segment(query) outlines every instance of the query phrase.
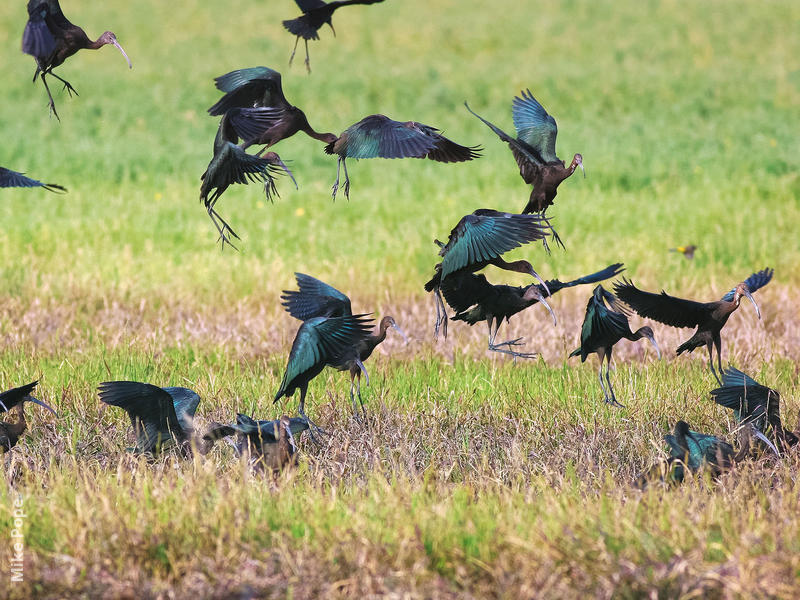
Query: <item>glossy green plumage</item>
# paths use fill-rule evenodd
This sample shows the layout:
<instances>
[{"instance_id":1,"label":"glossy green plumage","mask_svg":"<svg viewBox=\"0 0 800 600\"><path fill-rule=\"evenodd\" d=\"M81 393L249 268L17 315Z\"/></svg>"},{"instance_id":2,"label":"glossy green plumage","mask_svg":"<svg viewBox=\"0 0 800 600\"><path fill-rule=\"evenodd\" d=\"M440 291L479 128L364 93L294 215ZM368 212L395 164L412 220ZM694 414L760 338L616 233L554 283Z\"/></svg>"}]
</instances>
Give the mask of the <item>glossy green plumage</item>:
<instances>
[{"instance_id":1,"label":"glossy green plumage","mask_svg":"<svg viewBox=\"0 0 800 600\"><path fill-rule=\"evenodd\" d=\"M514 97L512 104L512 116L518 139L526 143L536 150L538 154L545 163L560 162L555 150L557 133L557 125L555 120L532 95L529 89L520 93L521 97Z\"/></svg>"}]
</instances>

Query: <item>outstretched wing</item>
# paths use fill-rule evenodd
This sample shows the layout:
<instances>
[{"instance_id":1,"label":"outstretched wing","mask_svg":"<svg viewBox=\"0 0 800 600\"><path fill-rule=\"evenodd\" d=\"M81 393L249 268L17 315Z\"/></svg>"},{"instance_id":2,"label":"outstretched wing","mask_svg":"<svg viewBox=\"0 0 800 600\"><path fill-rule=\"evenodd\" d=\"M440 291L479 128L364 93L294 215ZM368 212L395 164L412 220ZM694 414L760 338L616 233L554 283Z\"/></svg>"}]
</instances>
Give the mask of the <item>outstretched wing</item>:
<instances>
[{"instance_id":1,"label":"outstretched wing","mask_svg":"<svg viewBox=\"0 0 800 600\"><path fill-rule=\"evenodd\" d=\"M624 270L623 263L615 263L597 272L566 282L562 282L558 279L548 280L546 282L551 295L562 289L579 285L595 283L606 280L619 274ZM547 293L543 286L539 285L541 294L546 295ZM613 298L613 295L606 291L601 287L604 293Z\"/></svg>"},{"instance_id":2,"label":"outstretched wing","mask_svg":"<svg viewBox=\"0 0 800 600\"><path fill-rule=\"evenodd\" d=\"M140 452L151 453L174 436L184 438L184 433L176 413L172 396L163 389L150 384L128 381L102 382L99 387L99 396L101 401L107 404L120 407L128 413L137 436L136 450Z\"/></svg>"},{"instance_id":3,"label":"outstretched wing","mask_svg":"<svg viewBox=\"0 0 800 600\"><path fill-rule=\"evenodd\" d=\"M283 94L280 73L264 66L236 70L215 78L216 87L226 94L214 105L208 109L209 114L213 116L222 115L232 108L272 107L283 108L289 106Z\"/></svg>"},{"instance_id":4,"label":"outstretched wing","mask_svg":"<svg viewBox=\"0 0 800 600\"><path fill-rule=\"evenodd\" d=\"M733 367L728 367L722 374L723 386L711 391L711 395L716 403L734 411L738 421L743 421L755 415L758 407L762 407L765 411L769 405L779 403L780 397L777 391L760 384L744 373Z\"/></svg>"},{"instance_id":5,"label":"outstretched wing","mask_svg":"<svg viewBox=\"0 0 800 600\"><path fill-rule=\"evenodd\" d=\"M38 380L28 384L11 389L4 392L0 393L0 412L11 409L25 400L32 392L38 383Z\"/></svg>"},{"instance_id":6,"label":"outstretched wing","mask_svg":"<svg viewBox=\"0 0 800 600\"><path fill-rule=\"evenodd\" d=\"M46 184L36 180L27 177L23 174L6 168L0 167L0 188L11 187L42 187L50 191L58 193L62 193L68 191L64 187L57 184Z\"/></svg>"},{"instance_id":7,"label":"outstretched wing","mask_svg":"<svg viewBox=\"0 0 800 600\"><path fill-rule=\"evenodd\" d=\"M545 238L547 234L547 226L543 225L540 217L535 215L521 215L496 211L488 209L481 209L462 218L451 232L448 242L440 251L442 258L442 279L460 269L473 265L487 262L502 255L507 252L524 244Z\"/></svg>"},{"instance_id":8,"label":"outstretched wing","mask_svg":"<svg viewBox=\"0 0 800 600\"><path fill-rule=\"evenodd\" d=\"M29 16L23 33L22 44L22 51L30 55L43 59L49 58L55 49L56 42L54 37L47 24L46 18L49 13L49 8L47 3L40 0L29 0L27 7Z\"/></svg>"},{"instance_id":9,"label":"outstretched wing","mask_svg":"<svg viewBox=\"0 0 800 600\"><path fill-rule=\"evenodd\" d=\"M546 163L537 150L524 141L511 136L496 126L473 111L466 102L464 104L468 111L480 120L486 125L502 140L508 143L521 170L524 169L523 176L526 182L534 176L534 170Z\"/></svg>"},{"instance_id":10,"label":"outstretched wing","mask_svg":"<svg viewBox=\"0 0 800 600\"><path fill-rule=\"evenodd\" d=\"M685 328L699 326L708 316L709 312L706 304L670 296L663 291L659 294L638 290L630 280L624 279L614 285L615 294L641 316L652 319L671 326Z\"/></svg>"},{"instance_id":11,"label":"outstretched wing","mask_svg":"<svg viewBox=\"0 0 800 600\"><path fill-rule=\"evenodd\" d=\"M581 343L580 352L576 351L572 355L580 355L583 362L589 354L597 349L614 343L630 332L628 320L624 314L611 310L604 304L602 292L606 292L601 286L597 286L600 290L596 289L587 304L585 316L581 331Z\"/></svg>"},{"instance_id":12,"label":"outstretched wing","mask_svg":"<svg viewBox=\"0 0 800 600\"><path fill-rule=\"evenodd\" d=\"M747 286L750 292L753 293L770 282L773 276L774 269L770 268L766 268L749 276L744 282ZM722 297L722 300L729 302L733 301L735 294L735 287Z\"/></svg>"},{"instance_id":13,"label":"outstretched wing","mask_svg":"<svg viewBox=\"0 0 800 600\"><path fill-rule=\"evenodd\" d=\"M304 321L316 317L334 317L352 315L350 298L335 288L313 277L300 273L295 273L299 291L284 290L281 296L283 306L294 318Z\"/></svg>"},{"instance_id":14,"label":"outstretched wing","mask_svg":"<svg viewBox=\"0 0 800 600\"><path fill-rule=\"evenodd\" d=\"M272 172L280 172L269 158L262 158L249 154L233 143L225 142L219 151L213 158L207 171L203 176L204 182L202 189L201 198L208 207L209 202L207 194L213 188L219 188L224 189L233 184L246 184L250 182L264 182L269 197L270 190L275 188Z\"/></svg>"},{"instance_id":15,"label":"outstretched wing","mask_svg":"<svg viewBox=\"0 0 800 600\"><path fill-rule=\"evenodd\" d=\"M364 317L368 315L353 315L333 318L318 317L303 322L297 333L290 352L285 373L275 400L279 399L285 393L296 378L308 372L321 370L327 363L335 363L338 358L346 353L370 334L372 321Z\"/></svg>"},{"instance_id":16,"label":"outstretched wing","mask_svg":"<svg viewBox=\"0 0 800 600\"><path fill-rule=\"evenodd\" d=\"M522 97L516 96L512 101L512 115L518 139L534 148L543 161L547 163L559 161L555 151L557 132L557 125L555 120L532 95L529 89L520 93Z\"/></svg>"},{"instance_id":17,"label":"outstretched wing","mask_svg":"<svg viewBox=\"0 0 800 600\"><path fill-rule=\"evenodd\" d=\"M442 280L441 291L448 304L458 313L466 311L492 294L495 289L485 276L462 271Z\"/></svg>"},{"instance_id":18,"label":"outstretched wing","mask_svg":"<svg viewBox=\"0 0 800 600\"><path fill-rule=\"evenodd\" d=\"M191 389L180 387L168 387L163 389L172 397L177 418L183 430L187 432L194 431L193 423L195 414L200 401L200 396Z\"/></svg>"},{"instance_id":19,"label":"outstretched wing","mask_svg":"<svg viewBox=\"0 0 800 600\"><path fill-rule=\"evenodd\" d=\"M263 107L256 107L254 108L232 108L226 112L226 116L238 136L246 142L253 142L259 139L268 130L280 122L284 118L286 114L284 110L279 108Z\"/></svg>"},{"instance_id":20,"label":"outstretched wing","mask_svg":"<svg viewBox=\"0 0 800 600\"><path fill-rule=\"evenodd\" d=\"M327 4L322 0L294 0L302 12L306 13L312 10L325 6Z\"/></svg>"}]
</instances>

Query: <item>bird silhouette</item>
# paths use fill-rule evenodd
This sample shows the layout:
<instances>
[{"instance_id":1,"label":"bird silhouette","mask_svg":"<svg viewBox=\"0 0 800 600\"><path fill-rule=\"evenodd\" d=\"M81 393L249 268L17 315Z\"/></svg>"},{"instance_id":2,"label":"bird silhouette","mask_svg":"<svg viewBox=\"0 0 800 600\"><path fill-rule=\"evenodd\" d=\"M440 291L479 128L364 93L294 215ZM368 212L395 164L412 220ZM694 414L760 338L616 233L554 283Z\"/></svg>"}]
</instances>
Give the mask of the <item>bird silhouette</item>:
<instances>
[{"instance_id":1,"label":"bird silhouette","mask_svg":"<svg viewBox=\"0 0 800 600\"><path fill-rule=\"evenodd\" d=\"M63 193L67 191L63 186L56 184L46 184L36 180L27 177L23 174L0 166L0 188L15 187L41 187L49 191L57 193Z\"/></svg>"},{"instance_id":2,"label":"bird silhouette","mask_svg":"<svg viewBox=\"0 0 800 600\"><path fill-rule=\"evenodd\" d=\"M68 93L78 95L74 88L70 83L54 73L53 69L63 64L65 60L82 49L98 49L106 45L113 45L119 49L132 69L130 60L113 32L106 31L95 41L90 40L83 29L71 23L64 15L57 0L29 0L27 6L29 17L23 34L22 51L31 55L36 59L37 68L33 78L34 83L39 75L49 97L49 106L52 113L58 118L53 98L46 80L46 75L51 75L63 83Z\"/></svg>"},{"instance_id":3,"label":"bird silhouette","mask_svg":"<svg viewBox=\"0 0 800 600\"><path fill-rule=\"evenodd\" d=\"M30 402L42 406L58 417L56 411L47 404L35 398L31 394L39 381L34 382L0 393L0 411L8 413L13 419L0 422L0 451L4 453L14 447L27 428L27 423L24 413L24 402Z\"/></svg>"}]
</instances>

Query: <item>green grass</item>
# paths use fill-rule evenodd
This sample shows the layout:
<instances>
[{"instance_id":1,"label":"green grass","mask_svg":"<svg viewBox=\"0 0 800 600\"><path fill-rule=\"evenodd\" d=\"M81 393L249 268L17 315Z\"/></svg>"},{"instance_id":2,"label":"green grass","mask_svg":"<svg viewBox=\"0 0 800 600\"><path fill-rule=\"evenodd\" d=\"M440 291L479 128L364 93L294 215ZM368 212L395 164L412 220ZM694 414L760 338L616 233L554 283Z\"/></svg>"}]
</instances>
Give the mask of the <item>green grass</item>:
<instances>
[{"instance_id":1,"label":"green grass","mask_svg":"<svg viewBox=\"0 0 800 600\"><path fill-rule=\"evenodd\" d=\"M70 188L67 196L10 188L0 193L0 389L41 377L40 397L58 407L60 420L28 408L31 429L5 462L7 485L0 490L0 519L10 530L15 493L25 497L26 583L9 588L11 597L46 596L216 596L329 597L686 596L796 597L800 591L797 455L745 465L718 483L700 479L675 490L634 491L631 480L664 452L660 438L681 417L702 431L728 436L732 419L707 398L712 382L701 356L675 359L672 350L687 334L655 327L666 358L657 363L638 346L621 347L613 382L627 408L611 411L600 403L594 365L564 358L575 345L588 289L568 290L553 299L560 326L552 331L535 308L511 323L544 358L517 364L486 356L483 330L452 325L450 341L431 343L432 306L421 290L436 261L436 246L461 216L480 207L519 211L529 196L508 150L462 104L511 132L510 100L528 87L559 122L559 156L582 153L588 174L566 180L550 213L568 249L548 256L537 246L518 250L544 277L575 277L620 260L641 286L713 299L755 270L772 265L776 280L756 296L765 314L762 327L747 306L726 327L725 357L782 393L787 425L798 422L797 316L800 210L800 68L799 7L794 2L594 2L544 3L398 0L336 12L336 39L327 28L311 46L312 74L286 64L294 41L279 23L298 12L293 2L135 2L123 7L64 2L64 10L94 38L112 29L134 62L131 72L114 48L80 52L58 70L82 95L71 99L52 86L62 122L48 117L44 89L30 82L35 62L18 50L26 13L22 1L0 6L0 41L5 77L0 93L1 165ZM144 461L122 452L132 439L124 414L100 406L95 391L100 380L125 378L192 387L201 395L199 422L229 421L238 410L264 418L295 411L296 399L272 406L296 325L279 311L278 296L297 270L317 275L349 293L358 309L394 314L413 340L407 348L391 337L370 362L369 427L351 421L346 376L327 371L310 386L309 413L336 435L322 448L303 440L300 469L275 480L249 476L224 444L205 459ZM484 158L461 166L419 161L351 161L352 199L329 200L337 162L317 142L298 135L277 147L301 185L278 181L281 197L270 205L257 186L234 186L217 206L243 237L239 253L220 250L197 195L218 122L204 113L219 97L212 79L232 69L264 64L282 72L286 97L305 110L315 130L338 132L372 112L435 125L459 143L484 145ZM665 249L689 242L701 248L691 263ZM12 549L0 544L3 564Z\"/></svg>"}]
</instances>

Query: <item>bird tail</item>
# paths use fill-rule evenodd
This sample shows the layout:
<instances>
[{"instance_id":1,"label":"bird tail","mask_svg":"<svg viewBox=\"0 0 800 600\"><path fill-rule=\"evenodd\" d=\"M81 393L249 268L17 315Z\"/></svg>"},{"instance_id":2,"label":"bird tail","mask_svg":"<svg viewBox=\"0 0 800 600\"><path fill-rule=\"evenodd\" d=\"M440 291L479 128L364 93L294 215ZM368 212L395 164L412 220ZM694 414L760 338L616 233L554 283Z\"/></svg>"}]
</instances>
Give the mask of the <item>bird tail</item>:
<instances>
[{"instance_id":1,"label":"bird tail","mask_svg":"<svg viewBox=\"0 0 800 600\"><path fill-rule=\"evenodd\" d=\"M48 28L44 19L28 20L23 34L22 45L22 51L37 58L46 59L54 52L56 43L54 37Z\"/></svg>"},{"instance_id":2,"label":"bird tail","mask_svg":"<svg viewBox=\"0 0 800 600\"><path fill-rule=\"evenodd\" d=\"M328 143L323 150L328 154L336 154L334 147L336 143L336 141Z\"/></svg>"},{"instance_id":3,"label":"bird tail","mask_svg":"<svg viewBox=\"0 0 800 600\"><path fill-rule=\"evenodd\" d=\"M548 281L547 284L552 294L562 288L571 287L578 285L597 283L611 278L621 273L624 269L623 263L615 263L597 272L573 280L569 282L563 283L558 280Z\"/></svg>"},{"instance_id":4,"label":"bird tail","mask_svg":"<svg viewBox=\"0 0 800 600\"><path fill-rule=\"evenodd\" d=\"M570 353L568 357L569 358L571 358L577 356L581 356L582 354L582 347L580 347Z\"/></svg>"},{"instance_id":5,"label":"bird tail","mask_svg":"<svg viewBox=\"0 0 800 600\"><path fill-rule=\"evenodd\" d=\"M705 345L705 343L701 341L691 339L679 346L676 350L676 354L679 355L685 351L687 351L690 353L695 349L701 346Z\"/></svg>"}]
</instances>

